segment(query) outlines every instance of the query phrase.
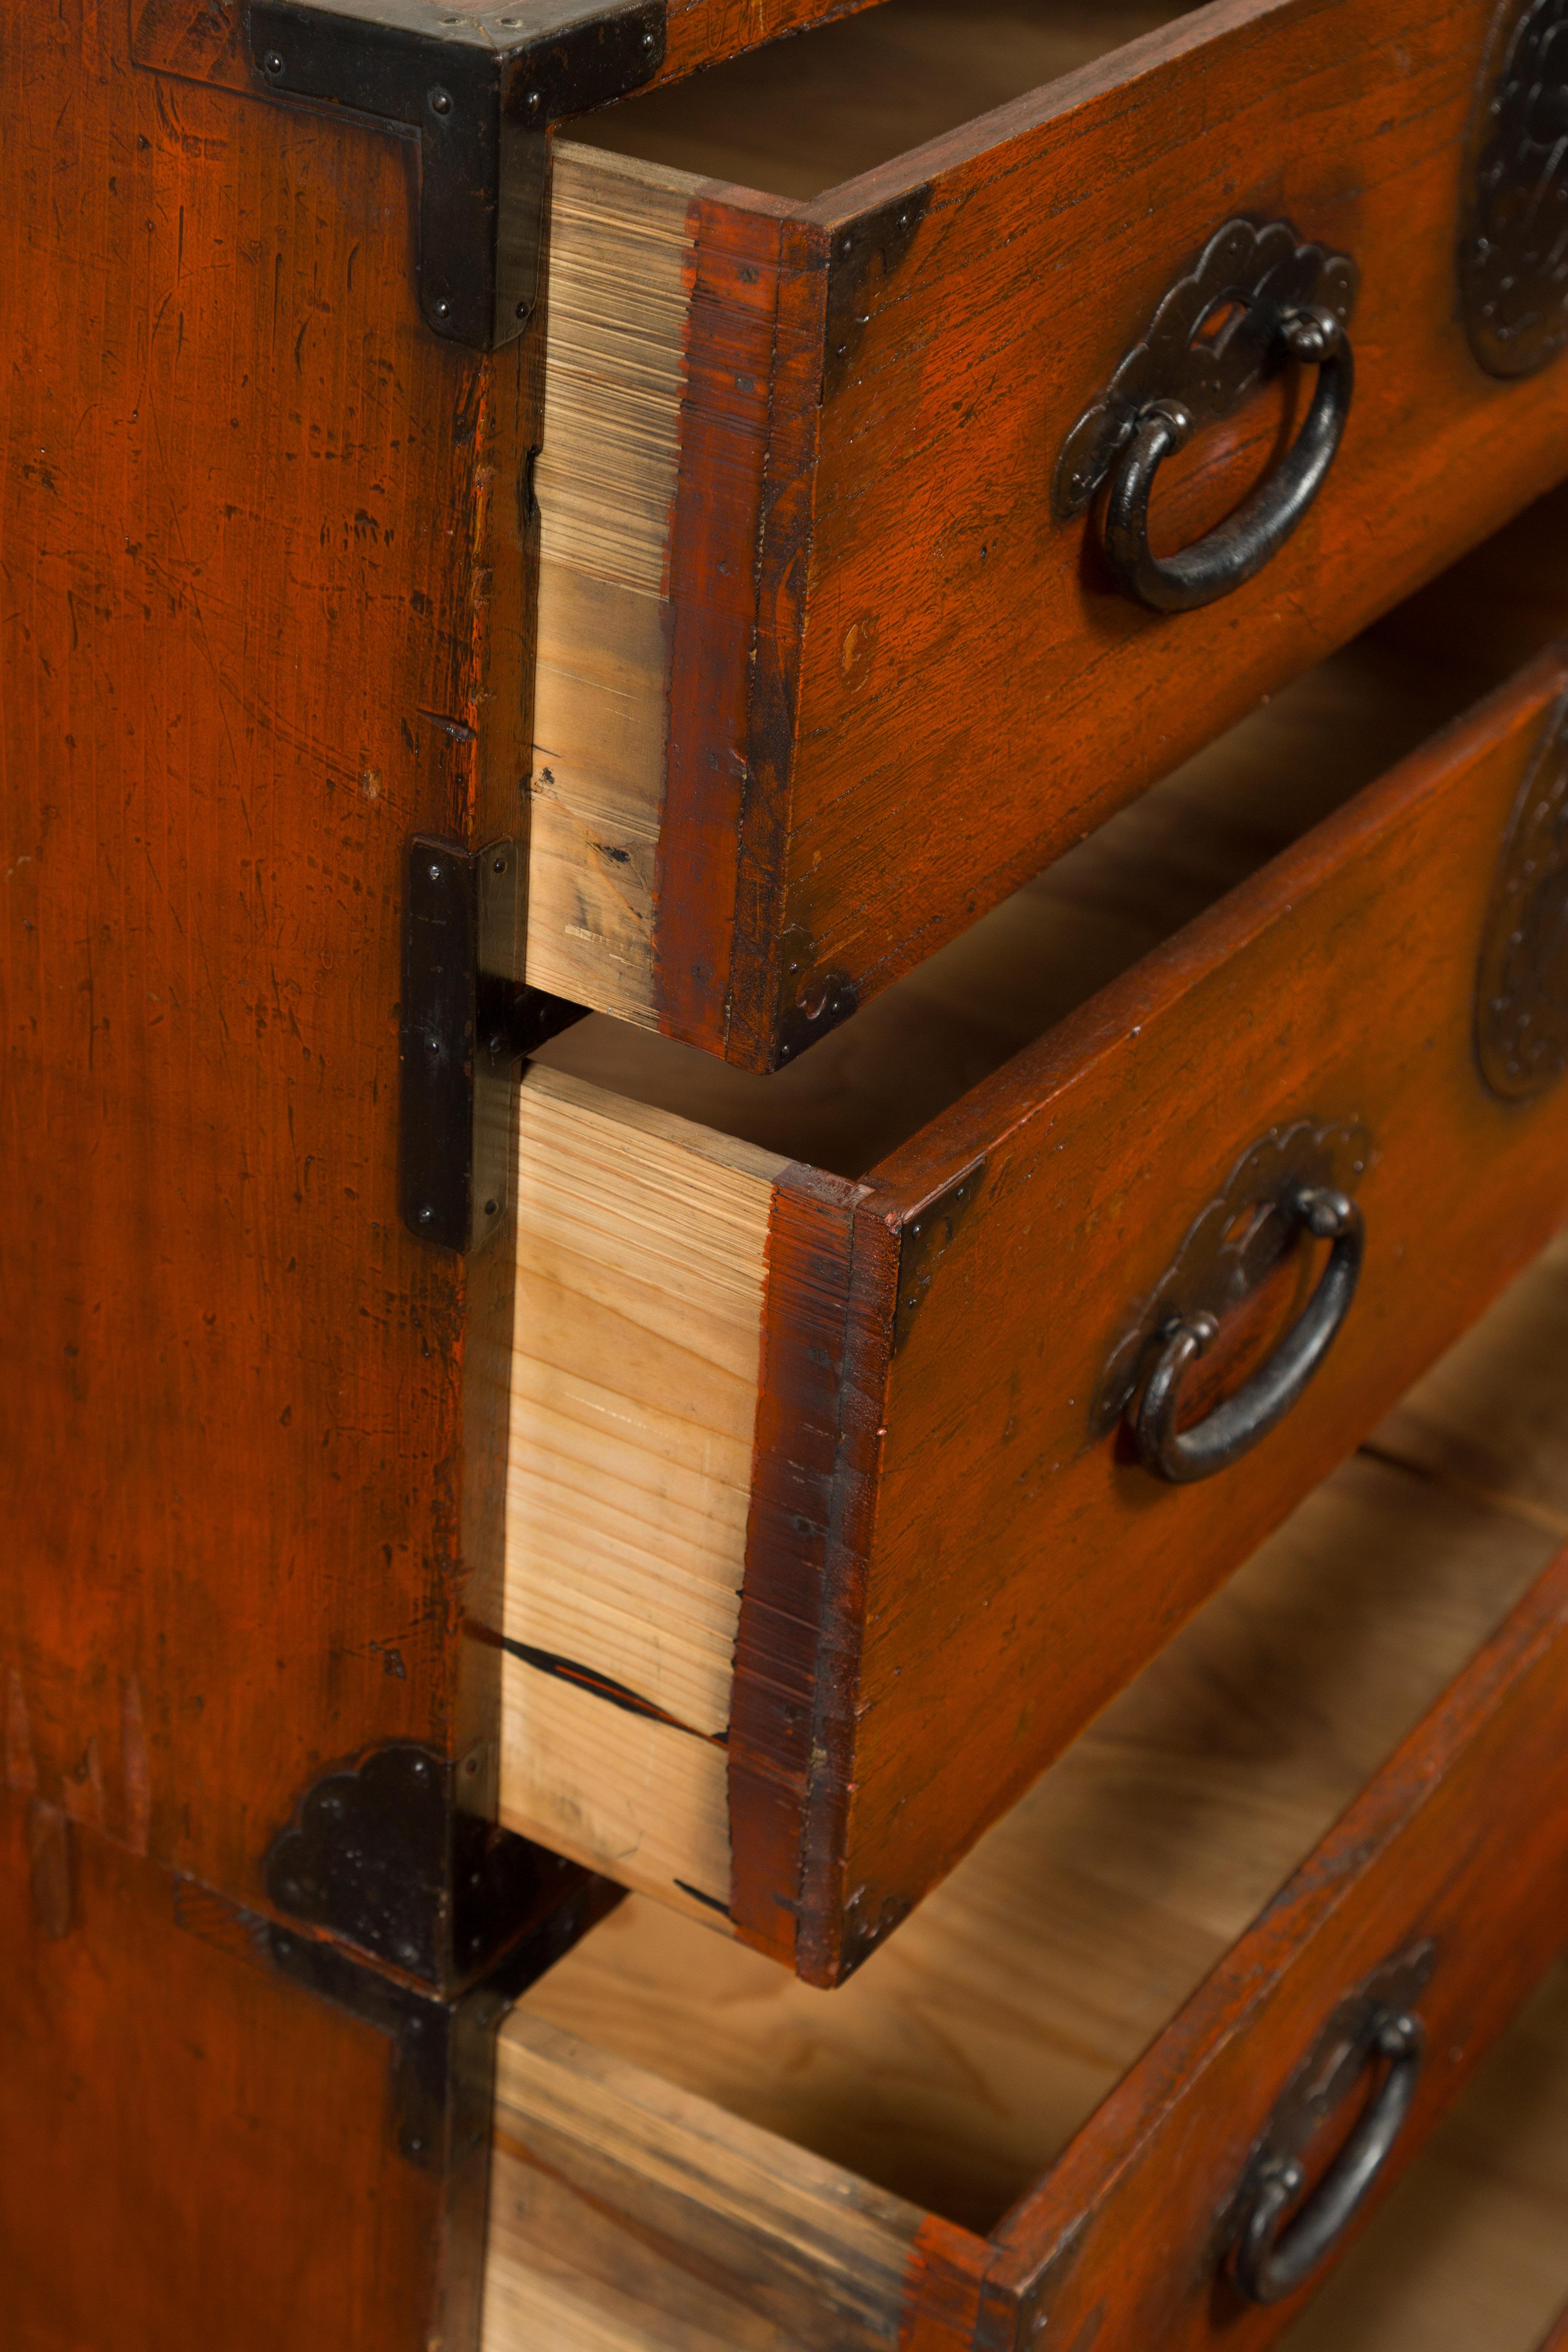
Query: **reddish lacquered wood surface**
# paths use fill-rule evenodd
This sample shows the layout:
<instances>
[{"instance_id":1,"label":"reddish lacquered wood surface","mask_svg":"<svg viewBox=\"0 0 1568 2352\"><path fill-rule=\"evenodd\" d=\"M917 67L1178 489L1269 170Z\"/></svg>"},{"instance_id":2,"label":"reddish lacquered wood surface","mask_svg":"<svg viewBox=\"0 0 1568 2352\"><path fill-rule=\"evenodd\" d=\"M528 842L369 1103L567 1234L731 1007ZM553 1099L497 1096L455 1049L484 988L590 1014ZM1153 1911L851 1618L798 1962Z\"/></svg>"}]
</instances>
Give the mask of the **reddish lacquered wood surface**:
<instances>
[{"instance_id":1,"label":"reddish lacquered wood surface","mask_svg":"<svg viewBox=\"0 0 1568 2352\"><path fill-rule=\"evenodd\" d=\"M463 1264L409 1237L396 1213L403 843L415 829L474 843L514 827L530 735L531 517L519 490L540 411L536 335L493 360L436 341L417 319L403 151L379 131L147 70L130 53L125 9L6 10L0 280L10 313L0 478L0 794L5 835L4 1160L15 1209L0 1253L7 1324L0 1654L9 1786L75 1826L92 1871L167 1905L173 1871L264 1916L266 1852L322 1769L398 1738L465 1760L458 1786L479 1811L493 1798L498 1698L492 1656L461 1636L467 1601L497 1572L502 1449L494 1418L512 1309L506 1253ZM470 2341L477 2320L479 2198L450 2147L407 2183L388 2134L385 2038L338 2020L316 1994L233 1993L191 1980L198 1946L117 1917L115 1895L86 1942L50 1947L38 1964L7 2192L30 2200L6 2268L26 2276L30 2343L298 2343Z\"/></svg>"},{"instance_id":2,"label":"reddish lacquered wood surface","mask_svg":"<svg viewBox=\"0 0 1568 2352\"><path fill-rule=\"evenodd\" d=\"M802 1261L787 1185L777 1193L754 1503L737 1657L734 1916L741 1933L823 1982L851 1969L1461 1329L1564 1216L1568 1090L1505 1105L1480 1085L1471 1045L1478 958L1510 812L1568 675L1550 655L1124 975L870 1172L855 1203L853 1237ZM1106 1364L1197 1217L1258 1137L1301 1119L1360 1122L1372 1140L1359 1191L1368 1237L1359 1295L1325 1366L1275 1433L1218 1476L1173 1488L1142 1470L1121 1430L1093 1417ZM769 1507L772 1413L791 1404L784 1370L792 1343L828 1382L805 1421L833 1461L810 1506L785 1519ZM1260 1360L1317 1277L1322 1256L1303 1252L1228 1330L1215 1360L1230 1381ZM756 1787L795 1790L794 1866L775 1834L748 1849ZM973 1181L949 1238L923 1258L906 1228L962 1178ZM918 1304L894 1352L891 1236ZM816 1687L809 1774L800 1777L801 1708ZM808 1352L817 1326L841 1334L826 1365ZM796 1686L773 1662L818 1660Z\"/></svg>"},{"instance_id":3,"label":"reddish lacquered wood surface","mask_svg":"<svg viewBox=\"0 0 1568 2352\"><path fill-rule=\"evenodd\" d=\"M15 299L5 394L0 799L5 810L5 1169L16 1210L2 1243L7 1321L26 1341L5 1352L6 1570L0 1590L9 1719L36 1760L39 1791L94 1828L255 1902L265 1846L323 1764L394 1736L454 1749L488 1737L484 1662L465 1696L464 1595L494 1569L500 1454L486 1355L510 1339L505 1253L462 1265L403 1231L395 1188L403 839L412 829L480 838L510 822L525 764L528 626L517 481L536 397L530 343L492 361L437 342L415 312L401 152L372 131L136 70L119 12L13 9L6 23L6 89L28 89L5 143L0 270Z\"/></svg>"},{"instance_id":4,"label":"reddish lacquered wood surface","mask_svg":"<svg viewBox=\"0 0 1568 2352\"><path fill-rule=\"evenodd\" d=\"M730 399L738 432L765 415L769 448L752 628L711 600L708 544L678 517L711 492L705 436L683 467L667 583L679 644L655 932L654 1021L748 1067L767 1068L826 987L879 990L1276 687L1421 583L1568 467L1568 428L1558 371L1505 384L1481 372L1458 320L1453 255L1466 144L1492 9L1489 0L1221 0L809 204L706 184L689 221L698 247L777 237L761 284L781 328L769 383L739 372ZM1052 479L1061 443L1215 229L1234 213L1277 218L1358 261L1357 391L1342 448L1308 520L1256 581L1200 614L1158 615L1114 591L1089 520L1054 514ZM1155 508L1161 544L1176 545L1213 525L1276 462L1310 386L1279 382L1170 465ZM713 681L701 715L684 699L687 661ZM692 309L690 349L704 350L705 320Z\"/></svg>"},{"instance_id":5,"label":"reddish lacquered wood surface","mask_svg":"<svg viewBox=\"0 0 1568 2352\"><path fill-rule=\"evenodd\" d=\"M441 2179L398 2156L392 2133L392 2044L385 2032L292 1985L259 1958L234 1909L23 1794L0 1793L0 1906L7 1961L0 2022L7 2126L0 2203L5 2342L18 2352L140 2352L146 2346L270 2352L279 2345L384 2347L420 2352L458 2312L443 2310Z\"/></svg>"},{"instance_id":6,"label":"reddish lacquered wood surface","mask_svg":"<svg viewBox=\"0 0 1568 2352\"><path fill-rule=\"evenodd\" d=\"M1562 1945L1568 1885L1568 1790L1562 1738L1568 1706L1568 1563L1560 1559L1028 2196L985 2242L937 2224L911 2271L908 2346L1017 2352L1054 2332L1071 2344L1262 2347L1277 2338L1311 2288L1268 2308L1246 2303L1217 2270L1216 2217L1289 2079L1338 2000L1417 1938L1436 1943L1432 1976L1415 2003L1429 2042L1414 2105L1357 2225L1377 2206ZM1348 2117L1313 2150L1312 2170L1321 2171ZM968 2272L970 2307L957 2283Z\"/></svg>"},{"instance_id":7,"label":"reddish lacquered wood surface","mask_svg":"<svg viewBox=\"0 0 1568 2352\"><path fill-rule=\"evenodd\" d=\"M663 59L649 83L666 82L781 36L875 4L876 0L667 0ZM225 0L132 0L137 19L136 48L144 62L237 89L254 88L244 48L243 10ZM542 38L577 20L614 16L615 8L542 6L521 0L414 0L413 6L388 6L384 15L425 37L438 38L445 24L491 27L498 43L524 41L536 25ZM363 12L374 20L373 6Z\"/></svg>"}]
</instances>

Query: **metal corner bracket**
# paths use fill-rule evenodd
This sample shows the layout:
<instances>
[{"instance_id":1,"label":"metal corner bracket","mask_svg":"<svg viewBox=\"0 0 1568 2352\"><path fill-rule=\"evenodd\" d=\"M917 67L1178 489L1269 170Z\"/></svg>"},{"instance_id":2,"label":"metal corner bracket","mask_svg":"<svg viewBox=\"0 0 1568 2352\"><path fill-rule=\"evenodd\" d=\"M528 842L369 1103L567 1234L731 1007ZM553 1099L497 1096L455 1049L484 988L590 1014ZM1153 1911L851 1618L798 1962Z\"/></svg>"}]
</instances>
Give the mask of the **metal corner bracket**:
<instances>
[{"instance_id":1,"label":"metal corner bracket","mask_svg":"<svg viewBox=\"0 0 1568 2352\"><path fill-rule=\"evenodd\" d=\"M477 1249L502 1226L510 1183L512 1080L517 1062L584 1015L584 1009L515 982L518 845L503 839L473 853L443 837L417 835L407 844L400 1031L399 1207L404 1223L416 1236L464 1254Z\"/></svg>"},{"instance_id":2,"label":"metal corner bracket","mask_svg":"<svg viewBox=\"0 0 1568 2352\"><path fill-rule=\"evenodd\" d=\"M250 68L259 87L278 96L340 105L413 132L418 145L418 298L423 317L435 334L484 351L496 351L521 335L538 299L545 224L549 127L552 122L626 96L650 80L664 62L667 0L634 0L620 5L556 0L518 0L472 15L444 14L432 0L249 0L244 33Z\"/></svg>"}]
</instances>

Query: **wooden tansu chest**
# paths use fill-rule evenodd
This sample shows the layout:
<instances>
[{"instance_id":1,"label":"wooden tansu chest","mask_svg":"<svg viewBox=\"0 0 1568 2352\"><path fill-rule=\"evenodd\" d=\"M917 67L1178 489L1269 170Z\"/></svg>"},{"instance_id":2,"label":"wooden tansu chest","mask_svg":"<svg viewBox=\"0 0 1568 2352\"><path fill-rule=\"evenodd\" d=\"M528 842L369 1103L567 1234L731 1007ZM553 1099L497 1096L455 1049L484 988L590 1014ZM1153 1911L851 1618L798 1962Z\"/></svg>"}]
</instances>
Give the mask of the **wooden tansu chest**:
<instances>
[{"instance_id":1,"label":"wooden tansu chest","mask_svg":"<svg viewBox=\"0 0 1568 2352\"><path fill-rule=\"evenodd\" d=\"M1560 0L0 0L0 802L5 825L0 1643L5 1763L0 2336L26 2352L1144 2352L1270 2344L1307 2306L1568 1944L1568 5Z\"/></svg>"}]
</instances>

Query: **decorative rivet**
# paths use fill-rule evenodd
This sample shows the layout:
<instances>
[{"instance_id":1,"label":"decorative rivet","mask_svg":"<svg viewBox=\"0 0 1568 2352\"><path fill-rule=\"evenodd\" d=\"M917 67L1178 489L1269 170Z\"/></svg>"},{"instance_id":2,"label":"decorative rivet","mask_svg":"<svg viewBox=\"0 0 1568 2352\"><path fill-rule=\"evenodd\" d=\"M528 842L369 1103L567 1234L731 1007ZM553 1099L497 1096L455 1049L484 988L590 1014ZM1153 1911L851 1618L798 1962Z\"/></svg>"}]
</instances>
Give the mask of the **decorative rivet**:
<instances>
[{"instance_id":1,"label":"decorative rivet","mask_svg":"<svg viewBox=\"0 0 1568 2352\"><path fill-rule=\"evenodd\" d=\"M445 117L450 114L453 109L453 100L450 93L442 86L434 86L428 92L427 102L432 112L439 117Z\"/></svg>"},{"instance_id":2,"label":"decorative rivet","mask_svg":"<svg viewBox=\"0 0 1568 2352\"><path fill-rule=\"evenodd\" d=\"M428 877L433 881L439 881L442 877L443 869L438 863L432 863L428 868Z\"/></svg>"},{"instance_id":3,"label":"decorative rivet","mask_svg":"<svg viewBox=\"0 0 1568 2352\"><path fill-rule=\"evenodd\" d=\"M434 1209L427 1205L421 1208L418 1213L418 1222L423 1225L428 1225L434 1222Z\"/></svg>"},{"instance_id":4,"label":"decorative rivet","mask_svg":"<svg viewBox=\"0 0 1568 2352\"><path fill-rule=\"evenodd\" d=\"M265 73L274 79L281 75L284 69L284 58L280 53L274 49L267 52L262 61Z\"/></svg>"},{"instance_id":5,"label":"decorative rivet","mask_svg":"<svg viewBox=\"0 0 1568 2352\"><path fill-rule=\"evenodd\" d=\"M439 298L432 305L432 313L436 319L443 320L449 317L451 303L445 298Z\"/></svg>"},{"instance_id":6,"label":"decorative rivet","mask_svg":"<svg viewBox=\"0 0 1568 2352\"><path fill-rule=\"evenodd\" d=\"M498 1204L494 1200L487 1201L484 1205L485 1214L492 1217L498 1213Z\"/></svg>"},{"instance_id":7,"label":"decorative rivet","mask_svg":"<svg viewBox=\"0 0 1568 2352\"><path fill-rule=\"evenodd\" d=\"M531 312L532 303L527 299L520 299L516 305L515 314L519 320L526 320Z\"/></svg>"}]
</instances>

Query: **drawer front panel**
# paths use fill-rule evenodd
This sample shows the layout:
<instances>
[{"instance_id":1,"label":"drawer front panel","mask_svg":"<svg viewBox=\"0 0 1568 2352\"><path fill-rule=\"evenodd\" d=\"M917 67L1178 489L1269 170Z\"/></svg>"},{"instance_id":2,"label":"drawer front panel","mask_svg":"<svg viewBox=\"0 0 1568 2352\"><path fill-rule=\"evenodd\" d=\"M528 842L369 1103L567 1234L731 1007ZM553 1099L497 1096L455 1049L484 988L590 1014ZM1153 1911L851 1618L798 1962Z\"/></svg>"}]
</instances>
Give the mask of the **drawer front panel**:
<instances>
[{"instance_id":1,"label":"drawer front panel","mask_svg":"<svg viewBox=\"0 0 1568 2352\"><path fill-rule=\"evenodd\" d=\"M649 596L647 648L616 688L646 754L629 788L620 729L567 793L535 771L542 825L531 960L550 987L763 1068L937 947L1122 803L1500 522L1568 466L1568 426L1555 370L1510 383L1482 368L1461 323L1457 263L1469 125L1487 57L1492 0L1217 2L805 208L691 181L649 188L690 289L672 335L686 378ZM1153 613L1116 589L1093 516L1060 512L1056 474L1066 440L1223 223L1277 221L1354 263L1356 387L1342 443L1306 520L1254 580L1199 612ZM1306 366L1284 372L1162 469L1155 541L1163 553L1205 533L1278 464L1314 381ZM721 366L747 306L776 321L771 377ZM766 443L750 487L714 456L718 414L738 448ZM550 650L563 675L602 673L602 646ZM638 168L572 149L569 176ZM559 854L586 832L575 897ZM756 580L748 626L733 613L735 579Z\"/></svg>"},{"instance_id":2,"label":"drawer front panel","mask_svg":"<svg viewBox=\"0 0 1568 2352\"><path fill-rule=\"evenodd\" d=\"M1322 2270L1292 2297L1261 2307L1233 2284L1236 2192L1337 2005L1396 1956L1426 1947L1427 1981L1409 2000L1426 2035L1413 2106L1342 2245L1412 2157L1564 1940L1568 1899L1568 1564L1560 1559L1083 2131L1056 2168L998 2230L973 2342L986 2352L1019 2352L1046 2335L1070 2343L1263 2346L1279 2335ZM1318 2178L1359 2116L1365 2094L1346 2098L1305 2147L1309 2180Z\"/></svg>"},{"instance_id":3,"label":"drawer front panel","mask_svg":"<svg viewBox=\"0 0 1568 2352\"><path fill-rule=\"evenodd\" d=\"M1131 971L873 1172L838 1259L837 1444L822 1470L784 1434L803 1517L770 1522L752 1500L730 1753L736 1920L815 1979L852 1967L1477 1314L1568 1210L1568 1087L1505 1102L1481 1082L1474 1046L1476 980L1503 845L1525 774L1551 785L1564 668L1552 656ZM1307 1128L1351 1138L1341 1165L1366 1223L1361 1286L1326 1360L1277 1429L1218 1475L1179 1486L1150 1475L1102 1401L1109 1367L1120 1364L1188 1234L1258 1139ZM1323 1252L1315 1244L1286 1256L1279 1282L1221 1325L1230 1381L1264 1358L1317 1277ZM744 1833L753 1787L773 1801L792 1784L805 1904ZM785 1298L769 1297L767 1379L792 1335ZM1226 1219L1279 1189L1265 1169L1236 1192ZM902 1244L897 1294L886 1265L892 1234Z\"/></svg>"}]
</instances>

